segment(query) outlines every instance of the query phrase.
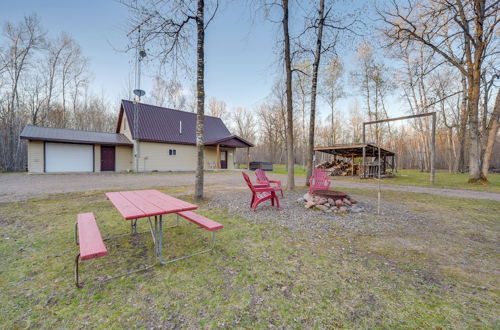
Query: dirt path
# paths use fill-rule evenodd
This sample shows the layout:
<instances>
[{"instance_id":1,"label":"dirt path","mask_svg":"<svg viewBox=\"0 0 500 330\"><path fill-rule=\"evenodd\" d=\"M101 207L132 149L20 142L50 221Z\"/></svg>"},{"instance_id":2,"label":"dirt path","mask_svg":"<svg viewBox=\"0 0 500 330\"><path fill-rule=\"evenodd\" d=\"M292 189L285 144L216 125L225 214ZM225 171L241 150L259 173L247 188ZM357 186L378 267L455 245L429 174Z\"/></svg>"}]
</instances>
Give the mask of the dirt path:
<instances>
[{"instance_id":1,"label":"dirt path","mask_svg":"<svg viewBox=\"0 0 500 330\"><path fill-rule=\"evenodd\" d=\"M0 202L8 202L24 200L28 198L41 197L55 193L73 192L99 190L136 189L152 187L167 188L179 186L192 187L194 183L194 173L189 172L185 173L146 173L138 175L123 173L62 174L29 175L24 173L0 174ZM382 190L386 190L410 192L431 194L444 196L492 200L500 202L500 193L423 187L387 185L382 185ZM226 189L244 188L244 184L239 171L223 171L219 172L209 172L205 174L205 185L209 187L218 187ZM338 187L368 189L378 189L375 183L352 182L337 180L333 186ZM303 176L296 176L296 185L304 185L305 181ZM286 175L272 175L282 180L285 185L286 181Z\"/></svg>"}]
</instances>

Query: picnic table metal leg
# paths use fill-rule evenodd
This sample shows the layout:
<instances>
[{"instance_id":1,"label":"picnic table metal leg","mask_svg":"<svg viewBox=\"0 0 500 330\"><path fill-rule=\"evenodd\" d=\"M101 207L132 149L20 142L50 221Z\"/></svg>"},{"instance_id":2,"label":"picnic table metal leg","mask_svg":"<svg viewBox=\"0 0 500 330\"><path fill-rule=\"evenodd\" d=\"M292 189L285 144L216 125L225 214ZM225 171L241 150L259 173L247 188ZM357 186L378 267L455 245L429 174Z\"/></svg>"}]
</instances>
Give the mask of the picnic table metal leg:
<instances>
[{"instance_id":1,"label":"picnic table metal leg","mask_svg":"<svg viewBox=\"0 0 500 330\"><path fill-rule=\"evenodd\" d=\"M79 282L79 260L80 254L78 254L75 259L74 272L75 281L75 285L79 288L83 287L82 286Z\"/></svg>"},{"instance_id":2,"label":"picnic table metal leg","mask_svg":"<svg viewBox=\"0 0 500 330\"><path fill-rule=\"evenodd\" d=\"M155 216L155 225L154 234L155 236L154 249L155 263L159 262L158 261L158 225L158 218L159 217Z\"/></svg>"},{"instance_id":3,"label":"picnic table metal leg","mask_svg":"<svg viewBox=\"0 0 500 330\"><path fill-rule=\"evenodd\" d=\"M156 233L155 229L154 229L152 224L151 219L152 218L148 217L148 221L150 229L150 232L152 236L154 247L156 246Z\"/></svg>"},{"instance_id":4,"label":"picnic table metal leg","mask_svg":"<svg viewBox=\"0 0 500 330\"><path fill-rule=\"evenodd\" d=\"M75 244L78 245L79 245L78 238L78 222L75 222L74 229L74 234Z\"/></svg>"},{"instance_id":5,"label":"picnic table metal leg","mask_svg":"<svg viewBox=\"0 0 500 330\"><path fill-rule=\"evenodd\" d=\"M131 233L133 234L137 234L137 219L133 219L132 221L131 219Z\"/></svg>"},{"instance_id":6,"label":"picnic table metal leg","mask_svg":"<svg viewBox=\"0 0 500 330\"><path fill-rule=\"evenodd\" d=\"M159 262L161 265L162 261L162 253L163 235L163 217L161 214L159 217L159 241L158 248Z\"/></svg>"}]
</instances>

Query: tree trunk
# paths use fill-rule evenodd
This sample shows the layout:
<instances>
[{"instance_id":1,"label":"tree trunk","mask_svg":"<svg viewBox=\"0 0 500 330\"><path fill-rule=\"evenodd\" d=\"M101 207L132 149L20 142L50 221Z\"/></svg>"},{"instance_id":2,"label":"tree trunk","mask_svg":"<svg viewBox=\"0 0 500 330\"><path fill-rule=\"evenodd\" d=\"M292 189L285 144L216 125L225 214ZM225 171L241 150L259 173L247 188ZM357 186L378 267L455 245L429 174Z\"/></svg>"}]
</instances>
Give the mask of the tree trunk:
<instances>
[{"instance_id":1,"label":"tree trunk","mask_svg":"<svg viewBox=\"0 0 500 330\"><path fill-rule=\"evenodd\" d=\"M468 112L467 114L468 109L467 86L465 75L462 78L462 84L463 92L461 105L460 112L460 121L458 129L459 147L459 153L457 163L457 168L458 172L463 173L465 172L465 153L466 135Z\"/></svg>"},{"instance_id":2,"label":"tree trunk","mask_svg":"<svg viewBox=\"0 0 500 330\"><path fill-rule=\"evenodd\" d=\"M483 58L484 45L483 36L483 26L485 3L480 0L476 0L474 6L475 16L474 43L473 43L475 52L473 58L470 49L470 43L465 43L466 55L466 62L468 67L469 77L469 116L469 130L471 141L469 163L469 183L485 183L488 181L481 174L481 133L479 129L479 105L481 82L481 70Z\"/></svg>"},{"instance_id":3,"label":"tree trunk","mask_svg":"<svg viewBox=\"0 0 500 330\"><path fill-rule=\"evenodd\" d=\"M318 72L320 63L322 46L322 40L324 17L324 0L320 0L319 4L318 15L319 19L319 23L316 42L316 50L315 57L313 65L312 80L311 85L311 103L310 110L309 133L308 145L307 160L307 166L306 185L309 185L309 180L312 174L314 151L315 120L316 104L317 88L317 84ZM332 125L334 120L332 111ZM332 133L333 131L333 124L332 126Z\"/></svg>"},{"instance_id":4,"label":"tree trunk","mask_svg":"<svg viewBox=\"0 0 500 330\"><path fill-rule=\"evenodd\" d=\"M287 143L287 170L288 174L287 181L287 190L294 190L295 186L294 179L294 147L293 124L292 76L289 35L288 24L289 11L288 10L288 0L282 0L283 14L283 19L282 21L284 37L284 56L286 76L286 103L287 123L286 127L287 135L286 139Z\"/></svg>"},{"instance_id":5,"label":"tree trunk","mask_svg":"<svg viewBox=\"0 0 500 330\"><path fill-rule=\"evenodd\" d=\"M204 173L204 101L205 97L204 86L204 0L198 0L198 4L196 21L197 27L197 106L196 129L197 162L195 180L195 200L199 200L203 199Z\"/></svg>"},{"instance_id":6,"label":"tree trunk","mask_svg":"<svg viewBox=\"0 0 500 330\"><path fill-rule=\"evenodd\" d=\"M483 157L481 175L486 179L488 174L491 156L493 151L495 142L499 128L500 118L500 89L497 93L495 101L494 109L487 127L487 141L485 151Z\"/></svg>"}]
</instances>

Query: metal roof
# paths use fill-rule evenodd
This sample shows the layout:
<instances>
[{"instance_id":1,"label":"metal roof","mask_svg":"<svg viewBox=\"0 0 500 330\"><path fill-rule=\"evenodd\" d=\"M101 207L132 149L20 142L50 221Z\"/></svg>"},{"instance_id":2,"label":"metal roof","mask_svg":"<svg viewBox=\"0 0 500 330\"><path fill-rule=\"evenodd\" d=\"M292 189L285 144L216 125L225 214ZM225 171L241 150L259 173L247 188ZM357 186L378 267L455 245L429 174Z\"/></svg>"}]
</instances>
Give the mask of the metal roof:
<instances>
[{"instance_id":1,"label":"metal roof","mask_svg":"<svg viewBox=\"0 0 500 330\"><path fill-rule=\"evenodd\" d=\"M335 155L353 157L362 157L363 146L365 147L366 157L374 157L378 155L378 148L376 145L367 143L365 144L360 143L358 144L340 144L329 146L319 147L315 147L313 151L318 151ZM380 147L381 156L394 156L395 154L394 152L381 148Z\"/></svg>"},{"instance_id":2,"label":"metal roof","mask_svg":"<svg viewBox=\"0 0 500 330\"><path fill-rule=\"evenodd\" d=\"M251 147L255 146L253 144L238 136L234 135L215 141L207 142L204 144L209 145L216 145L218 144L224 147Z\"/></svg>"},{"instance_id":3,"label":"metal roof","mask_svg":"<svg viewBox=\"0 0 500 330\"><path fill-rule=\"evenodd\" d=\"M196 113L189 112L161 107L142 103L138 103L138 108L139 116L137 137L135 136L134 128L135 110L134 108L135 102L127 100L122 100L117 129L117 134L120 130L123 114L125 112L127 119L133 138L142 141L196 145ZM226 139L236 138L230 132L220 118L209 116L204 116L204 142L209 143L215 141L223 141ZM246 141L238 137L239 140L245 142L233 143L232 147L242 147L253 146Z\"/></svg>"},{"instance_id":4,"label":"metal roof","mask_svg":"<svg viewBox=\"0 0 500 330\"><path fill-rule=\"evenodd\" d=\"M125 145L130 146L133 144L122 134L98 132L68 129L33 126L29 125L24 127L24 128L20 135L21 138L30 140L47 141L59 142L78 143L98 144L117 145Z\"/></svg>"}]
</instances>

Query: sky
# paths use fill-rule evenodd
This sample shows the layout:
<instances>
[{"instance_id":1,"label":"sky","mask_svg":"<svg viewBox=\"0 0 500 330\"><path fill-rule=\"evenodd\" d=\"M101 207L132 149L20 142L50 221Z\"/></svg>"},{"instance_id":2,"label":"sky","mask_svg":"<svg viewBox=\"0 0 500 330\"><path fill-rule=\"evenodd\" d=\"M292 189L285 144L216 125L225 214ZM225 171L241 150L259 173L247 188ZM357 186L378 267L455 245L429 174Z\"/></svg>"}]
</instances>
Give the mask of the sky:
<instances>
[{"instance_id":1,"label":"sky","mask_svg":"<svg viewBox=\"0 0 500 330\"><path fill-rule=\"evenodd\" d=\"M215 19L207 30L205 55L206 61L205 83L207 99L213 97L225 101L229 108L242 107L250 109L263 102L270 93L273 84L281 69L276 55L277 41L281 34L280 25L264 19L261 13L252 12L246 1L234 0L221 0L222 5ZM63 31L72 36L80 45L84 55L90 59L90 69L93 74L92 88L96 92L103 95L114 104L118 104L120 98L125 97L127 82L133 72L134 52L122 52L128 42L127 38L129 13L126 8L115 0L18 0L4 2L0 14L0 21L18 22L26 15L37 14L43 26L52 38ZM157 72L149 66L144 69L141 88L148 93L152 87L152 78ZM338 51L346 62L347 71L352 70L352 61L353 43L349 42ZM345 108L359 97L351 91L346 98L339 103L339 107ZM390 103L390 114L400 113L399 106L394 98ZM319 108L320 115L327 113L326 104L320 101ZM354 3L360 5L361 1L347 1L343 8L348 8ZM169 71L162 76L167 81ZM344 79L350 79L348 71ZM194 54L194 49L188 50Z\"/></svg>"}]
</instances>

